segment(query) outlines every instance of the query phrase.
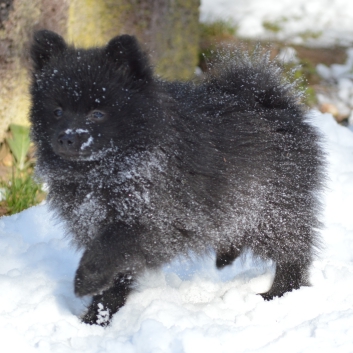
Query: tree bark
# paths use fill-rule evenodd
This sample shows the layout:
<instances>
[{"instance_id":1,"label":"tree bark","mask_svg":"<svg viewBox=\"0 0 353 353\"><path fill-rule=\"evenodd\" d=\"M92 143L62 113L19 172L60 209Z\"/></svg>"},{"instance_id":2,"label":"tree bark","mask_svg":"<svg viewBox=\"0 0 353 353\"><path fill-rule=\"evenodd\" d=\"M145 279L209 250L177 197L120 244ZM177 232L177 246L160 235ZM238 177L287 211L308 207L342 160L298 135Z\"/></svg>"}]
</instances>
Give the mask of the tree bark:
<instances>
[{"instance_id":1,"label":"tree bark","mask_svg":"<svg viewBox=\"0 0 353 353\"><path fill-rule=\"evenodd\" d=\"M119 34L128 34L135 35L149 52L157 73L166 78L185 80L192 77L198 61L198 54L199 36L198 25L200 0L102 0L98 1L90 0L72 0L70 7L68 38L77 44L86 47L105 44L111 38Z\"/></svg>"},{"instance_id":2,"label":"tree bark","mask_svg":"<svg viewBox=\"0 0 353 353\"><path fill-rule=\"evenodd\" d=\"M4 139L4 134L10 123L28 124L29 99L28 90L29 67L28 48L34 30L44 28L52 30L60 34L67 40L78 46L85 47L105 45L112 37L121 34L128 34L135 35L149 53L157 74L169 79L185 80L192 77L198 61L198 47L199 43L198 22L200 0L43 0L0 0L0 142Z\"/></svg>"},{"instance_id":3,"label":"tree bark","mask_svg":"<svg viewBox=\"0 0 353 353\"><path fill-rule=\"evenodd\" d=\"M28 125L28 111L30 106L28 91L29 76L28 46L34 29L45 27L65 35L67 21L64 16L67 11L68 5L67 1L45 0L0 0L0 143L3 139L6 131L10 123L14 123L22 125Z\"/></svg>"}]
</instances>

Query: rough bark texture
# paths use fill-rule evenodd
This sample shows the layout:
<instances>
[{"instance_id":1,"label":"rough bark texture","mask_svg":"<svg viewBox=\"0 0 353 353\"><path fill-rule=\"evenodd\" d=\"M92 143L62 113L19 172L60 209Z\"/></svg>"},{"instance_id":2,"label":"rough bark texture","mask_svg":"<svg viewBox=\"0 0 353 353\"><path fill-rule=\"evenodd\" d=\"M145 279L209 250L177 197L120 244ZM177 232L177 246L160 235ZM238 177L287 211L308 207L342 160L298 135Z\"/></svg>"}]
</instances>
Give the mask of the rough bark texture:
<instances>
[{"instance_id":1,"label":"rough bark texture","mask_svg":"<svg viewBox=\"0 0 353 353\"><path fill-rule=\"evenodd\" d=\"M34 29L45 27L56 31L64 35L66 34L66 18L68 5L67 1L45 0L0 0L0 142L3 140L4 134L10 123L24 124L28 124L28 112L29 108L28 87L28 45Z\"/></svg>"},{"instance_id":2,"label":"rough bark texture","mask_svg":"<svg viewBox=\"0 0 353 353\"><path fill-rule=\"evenodd\" d=\"M126 34L135 35L150 53L157 73L170 79L189 79L192 75L197 64L198 42L199 44L198 21L200 0L103 0L99 1L91 0L72 0L70 6L68 39L84 47L104 44L112 37L119 34Z\"/></svg>"},{"instance_id":3,"label":"rough bark texture","mask_svg":"<svg viewBox=\"0 0 353 353\"><path fill-rule=\"evenodd\" d=\"M4 134L10 123L27 124L29 106L28 91L28 46L34 30L42 28L53 30L78 46L86 47L104 44L114 36L125 33L132 34L138 37L150 54L158 74L169 79L178 79L183 80L191 77L197 63L198 41L198 21L200 0L60 0L0 0L0 143L3 139Z\"/></svg>"}]
</instances>

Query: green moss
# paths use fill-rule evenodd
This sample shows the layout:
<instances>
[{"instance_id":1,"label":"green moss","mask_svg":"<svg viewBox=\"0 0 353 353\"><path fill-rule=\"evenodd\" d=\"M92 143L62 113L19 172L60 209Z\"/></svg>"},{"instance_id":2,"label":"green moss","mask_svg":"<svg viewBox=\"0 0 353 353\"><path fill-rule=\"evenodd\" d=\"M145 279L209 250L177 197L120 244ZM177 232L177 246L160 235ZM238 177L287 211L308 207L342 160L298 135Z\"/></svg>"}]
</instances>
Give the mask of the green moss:
<instances>
[{"instance_id":1,"label":"green moss","mask_svg":"<svg viewBox=\"0 0 353 353\"><path fill-rule=\"evenodd\" d=\"M289 73L288 76L291 81L297 81L297 88L304 93L303 102L307 105L311 107L316 106L317 102L316 92L312 86L310 86L310 82L316 81L316 76L318 76L315 66L307 60L302 59L299 64L285 64L284 67L286 72Z\"/></svg>"},{"instance_id":2,"label":"green moss","mask_svg":"<svg viewBox=\"0 0 353 353\"><path fill-rule=\"evenodd\" d=\"M84 0L72 0L69 7L68 26L68 40L81 47L86 48L94 46L99 46L105 44L108 39L104 37L104 33L107 27L109 27L112 14L106 11L106 1ZM119 23L119 15L116 22Z\"/></svg>"},{"instance_id":3,"label":"green moss","mask_svg":"<svg viewBox=\"0 0 353 353\"><path fill-rule=\"evenodd\" d=\"M197 58L199 39L198 26L199 8L200 0L167 0L161 3L158 9L154 8L149 1L143 2L136 0L73 0L70 5L69 12L69 25L68 32L69 40L82 47L88 47L105 44L109 39L116 35L125 33L137 36L140 41L147 44L146 49L150 51L157 74L172 79L188 79L192 76L197 63Z\"/></svg>"},{"instance_id":4,"label":"green moss","mask_svg":"<svg viewBox=\"0 0 353 353\"><path fill-rule=\"evenodd\" d=\"M200 24L200 36L201 40L213 41L212 40L220 41L225 39L234 38L237 32L237 26L233 24L229 21L217 20L218 21L206 22Z\"/></svg>"},{"instance_id":5,"label":"green moss","mask_svg":"<svg viewBox=\"0 0 353 353\"><path fill-rule=\"evenodd\" d=\"M309 83L310 84L317 82L321 81L320 77L317 72L316 68L316 64L313 63L308 60L304 59L301 59L300 62L300 66L301 66L299 71L306 79Z\"/></svg>"},{"instance_id":6,"label":"green moss","mask_svg":"<svg viewBox=\"0 0 353 353\"><path fill-rule=\"evenodd\" d=\"M207 63L213 61L215 54L224 43L236 43L236 36L238 28L236 24L235 24L230 21L220 20L210 21L200 23L199 27L200 35L200 49L198 55L198 65L203 71L207 71Z\"/></svg>"},{"instance_id":7,"label":"green moss","mask_svg":"<svg viewBox=\"0 0 353 353\"><path fill-rule=\"evenodd\" d=\"M28 87L28 74L26 65L29 63L26 57L28 52L27 46L32 34L33 24L37 24L41 15L40 10L40 0L34 0L32 1L18 1L14 2L14 8L9 14L6 25L0 32L0 45L2 49L2 57L0 75L0 142L2 142L10 123L28 124L28 112L29 108Z\"/></svg>"},{"instance_id":8,"label":"green moss","mask_svg":"<svg viewBox=\"0 0 353 353\"><path fill-rule=\"evenodd\" d=\"M279 22L275 22L265 21L262 24L262 25L266 30L271 32L276 33L280 32L282 29L282 28Z\"/></svg>"},{"instance_id":9,"label":"green moss","mask_svg":"<svg viewBox=\"0 0 353 353\"><path fill-rule=\"evenodd\" d=\"M313 107L317 105L318 101L316 93L313 87L308 86L304 92L305 92L305 101L308 106Z\"/></svg>"},{"instance_id":10,"label":"green moss","mask_svg":"<svg viewBox=\"0 0 353 353\"><path fill-rule=\"evenodd\" d=\"M162 26L161 30L157 32L156 42L160 44L157 47L159 53L157 57L156 68L156 73L169 79L185 80L190 79L193 75L198 62L199 40L199 25L198 21L199 13L198 8L199 4L199 0L194 0L180 1L170 1L167 14ZM164 47L166 50L161 49Z\"/></svg>"},{"instance_id":11,"label":"green moss","mask_svg":"<svg viewBox=\"0 0 353 353\"><path fill-rule=\"evenodd\" d=\"M299 34L299 36L305 41L309 40L310 39L318 39L322 35L322 31L306 31Z\"/></svg>"}]
</instances>

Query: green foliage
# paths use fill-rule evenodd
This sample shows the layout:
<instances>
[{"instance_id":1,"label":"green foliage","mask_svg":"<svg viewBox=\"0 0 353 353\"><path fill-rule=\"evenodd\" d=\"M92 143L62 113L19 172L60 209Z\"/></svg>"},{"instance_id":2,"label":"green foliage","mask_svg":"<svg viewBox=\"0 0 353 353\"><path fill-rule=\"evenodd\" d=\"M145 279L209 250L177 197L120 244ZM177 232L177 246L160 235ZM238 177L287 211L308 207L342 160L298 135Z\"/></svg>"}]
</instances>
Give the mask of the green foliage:
<instances>
[{"instance_id":1,"label":"green foliage","mask_svg":"<svg viewBox=\"0 0 353 353\"><path fill-rule=\"evenodd\" d=\"M276 22L264 21L262 25L266 30L272 32L277 33L281 31L282 29L282 28L279 22Z\"/></svg>"},{"instance_id":2,"label":"green foliage","mask_svg":"<svg viewBox=\"0 0 353 353\"><path fill-rule=\"evenodd\" d=\"M237 32L237 26L229 21L219 20L212 22L201 23L200 26L200 34L201 40L223 40L229 38L231 38L235 36Z\"/></svg>"},{"instance_id":3,"label":"green foliage","mask_svg":"<svg viewBox=\"0 0 353 353\"><path fill-rule=\"evenodd\" d=\"M234 41L237 33L237 25L236 25L230 21L220 20L211 21L200 23L200 48L198 60L199 65L203 71L207 71L207 62L211 60L214 56L218 49L219 45L225 42L230 42Z\"/></svg>"},{"instance_id":4,"label":"green foliage","mask_svg":"<svg viewBox=\"0 0 353 353\"><path fill-rule=\"evenodd\" d=\"M318 102L316 93L313 87L307 86L305 92L305 102L308 106L313 107L316 105L317 105Z\"/></svg>"},{"instance_id":5,"label":"green foliage","mask_svg":"<svg viewBox=\"0 0 353 353\"><path fill-rule=\"evenodd\" d=\"M29 127L12 124L10 127L11 137L6 138L6 142L8 145L13 158L13 163L12 174L10 180L1 180L0 183L1 193L2 199L0 203L0 214L12 215L39 203L45 198L45 194L42 190L40 185L34 182L32 177L33 171L33 160L28 157L30 146Z\"/></svg>"},{"instance_id":6,"label":"green foliage","mask_svg":"<svg viewBox=\"0 0 353 353\"><path fill-rule=\"evenodd\" d=\"M29 131L29 127L14 124L10 124L10 130L12 134L12 137L7 138L6 141L15 160L15 165L17 169L22 170L29 166L29 163L26 163L27 154L29 150L30 144Z\"/></svg>"},{"instance_id":7,"label":"green foliage","mask_svg":"<svg viewBox=\"0 0 353 353\"><path fill-rule=\"evenodd\" d=\"M17 213L32 206L37 204L42 201L45 197L44 193L41 189L40 185L35 183L32 178L32 173L28 171L24 172L19 172L14 169L12 175L11 181L1 181L0 183L3 193L4 200L1 203L2 213L9 215Z\"/></svg>"},{"instance_id":8,"label":"green foliage","mask_svg":"<svg viewBox=\"0 0 353 353\"><path fill-rule=\"evenodd\" d=\"M317 98L316 93L313 87L308 84L311 82L316 81L316 76L318 76L315 65L308 60L301 59L299 65L290 63L284 65L285 71L287 72L291 72L291 78L296 81L298 85L297 88L305 93L304 94L303 100L305 104L311 107L315 106L317 103Z\"/></svg>"},{"instance_id":9,"label":"green foliage","mask_svg":"<svg viewBox=\"0 0 353 353\"><path fill-rule=\"evenodd\" d=\"M306 31L299 34L299 36L305 41L309 40L310 39L317 39L322 36L322 31Z\"/></svg>"}]
</instances>

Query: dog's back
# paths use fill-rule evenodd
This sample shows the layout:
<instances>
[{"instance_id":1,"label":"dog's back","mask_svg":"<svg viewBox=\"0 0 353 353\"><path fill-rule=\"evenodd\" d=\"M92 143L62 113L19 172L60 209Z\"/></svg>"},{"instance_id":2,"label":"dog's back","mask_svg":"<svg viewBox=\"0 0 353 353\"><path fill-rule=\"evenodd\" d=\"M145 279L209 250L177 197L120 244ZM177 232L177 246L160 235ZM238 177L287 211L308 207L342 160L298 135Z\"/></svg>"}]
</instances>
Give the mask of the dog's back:
<instances>
[{"instance_id":1,"label":"dog's back","mask_svg":"<svg viewBox=\"0 0 353 353\"><path fill-rule=\"evenodd\" d=\"M49 185L49 204L64 219L77 244L86 248L75 277L75 291L77 295L96 295L83 321L95 323L99 303L108 308L111 315L123 305L130 290L132 281L145 267L157 267L190 250L201 253L213 247L217 253L217 264L219 268L231 263L245 248L250 248L257 256L277 262L276 274L272 288L262 296L269 299L308 284L308 270L318 244L319 193L324 179L324 160L317 131L309 124L295 88L284 80L281 69L260 54L249 55L236 52L226 54L201 83L169 83L154 77L146 54L142 52L135 38L126 35L113 38L106 47L86 50L69 47L60 36L48 31L37 32L31 51L35 66L32 84L32 136L38 148L38 173Z\"/></svg>"}]
</instances>

